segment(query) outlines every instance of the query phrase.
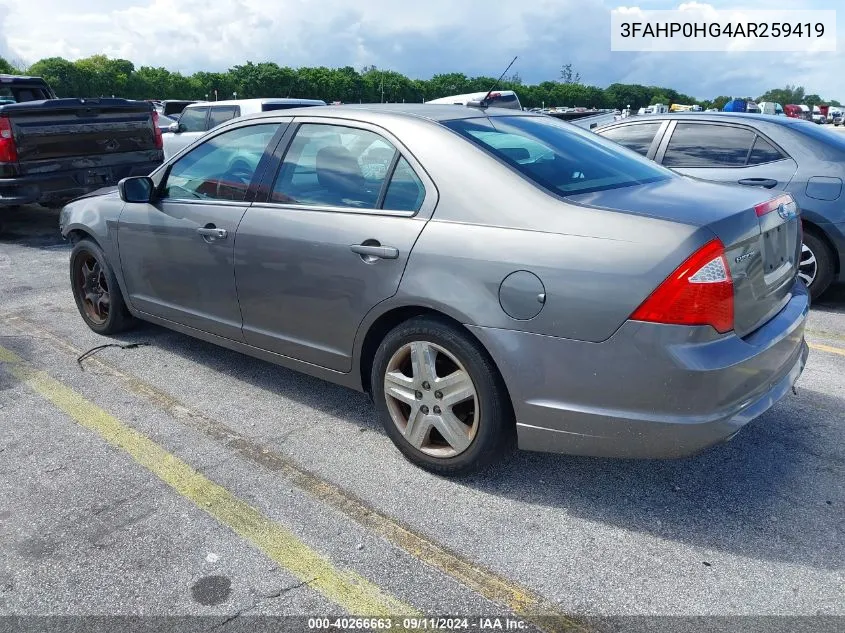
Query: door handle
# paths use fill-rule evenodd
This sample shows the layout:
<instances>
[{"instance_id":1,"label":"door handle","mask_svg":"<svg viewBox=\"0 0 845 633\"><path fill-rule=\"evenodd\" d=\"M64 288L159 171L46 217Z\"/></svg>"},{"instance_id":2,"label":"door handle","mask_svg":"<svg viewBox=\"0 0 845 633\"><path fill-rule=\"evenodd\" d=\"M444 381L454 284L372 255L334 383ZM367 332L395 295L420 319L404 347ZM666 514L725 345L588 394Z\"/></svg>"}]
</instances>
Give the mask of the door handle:
<instances>
[{"instance_id":1,"label":"door handle","mask_svg":"<svg viewBox=\"0 0 845 633\"><path fill-rule=\"evenodd\" d=\"M757 186L769 189L774 188L778 184L777 180L765 178L748 178L744 179L739 179L738 184L750 186Z\"/></svg>"},{"instance_id":2,"label":"door handle","mask_svg":"<svg viewBox=\"0 0 845 633\"><path fill-rule=\"evenodd\" d=\"M226 239L228 235L227 230L217 228L212 225L196 229L197 234L201 235L205 239L215 240L218 239Z\"/></svg>"},{"instance_id":3,"label":"door handle","mask_svg":"<svg viewBox=\"0 0 845 633\"><path fill-rule=\"evenodd\" d=\"M350 250L355 253L360 255L364 258L397 259L399 255L399 251L395 248L378 245L357 244L350 246Z\"/></svg>"}]
</instances>

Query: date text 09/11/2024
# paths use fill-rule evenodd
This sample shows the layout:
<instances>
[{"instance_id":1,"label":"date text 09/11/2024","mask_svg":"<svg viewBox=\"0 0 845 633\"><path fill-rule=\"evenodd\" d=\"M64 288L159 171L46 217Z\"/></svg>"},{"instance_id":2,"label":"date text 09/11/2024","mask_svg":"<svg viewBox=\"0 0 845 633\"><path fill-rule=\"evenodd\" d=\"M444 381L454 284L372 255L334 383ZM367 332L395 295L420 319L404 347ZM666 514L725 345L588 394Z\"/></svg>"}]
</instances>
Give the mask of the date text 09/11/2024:
<instances>
[{"instance_id":1,"label":"date text 09/11/2024","mask_svg":"<svg viewBox=\"0 0 845 633\"><path fill-rule=\"evenodd\" d=\"M394 628L405 630L505 630L515 631L527 629L529 625L524 621L516 618L498 617L419 617L389 618L366 618L346 617L334 618L319 617L308 619L308 630L353 630L357 629L370 630L390 630Z\"/></svg>"}]
</instances>

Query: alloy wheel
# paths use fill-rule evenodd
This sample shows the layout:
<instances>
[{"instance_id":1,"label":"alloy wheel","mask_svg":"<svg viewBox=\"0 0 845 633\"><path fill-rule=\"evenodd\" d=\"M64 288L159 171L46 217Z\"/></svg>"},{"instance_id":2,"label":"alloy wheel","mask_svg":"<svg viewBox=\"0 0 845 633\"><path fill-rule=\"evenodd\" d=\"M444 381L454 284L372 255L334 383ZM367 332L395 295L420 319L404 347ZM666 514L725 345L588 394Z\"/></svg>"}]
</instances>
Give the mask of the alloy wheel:
<instances>
[{"instance_id":1,"label":"alloy wheel","mask_svg":"<svg viewBox=\"0 0 845 633\"><path fill-rule=\"evenodd\" d=\"M400 347L389 360L384 377L384 393L391 418L409 444L426 455L441 458L451 458L466 451L477 434L481 415L477 391L469 373L455 356L439 345L424 341L414 341Z\"/></svg>"},{"instance_id":2,"label":"alloy wheel","mask_svg":"<svg viewBox=\"0 0 845 633\"><path fill-rule=\"evenodd\" d=\"M806 244L802 244L801 256L798 269L798 276L805 284L808 288L813 283L818 273L818 264L814 253Z\"/></svg>"},{"instance_id":3,"label":"alloy wheel","mask_svg":"<svg viewBox=\"0 0 845 633\"><path fill-rule=\"evenodd\" d=\"M80 258L78 266L78 291L87 317L94 323L98 325L104 324L108 320L110 305L110 295L105 272L96 258L91 253L84 253Z\"/></svg>"}]
</instances>

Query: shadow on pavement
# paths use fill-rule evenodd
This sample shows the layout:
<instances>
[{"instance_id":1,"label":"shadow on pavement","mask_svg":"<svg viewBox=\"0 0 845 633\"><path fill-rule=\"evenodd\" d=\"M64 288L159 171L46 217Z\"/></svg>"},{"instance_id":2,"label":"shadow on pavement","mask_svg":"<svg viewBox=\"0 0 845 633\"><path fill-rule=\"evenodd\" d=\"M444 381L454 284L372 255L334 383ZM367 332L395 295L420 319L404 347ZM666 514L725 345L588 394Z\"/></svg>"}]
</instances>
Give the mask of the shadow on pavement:
<instances>
[{"instance_id":1,"label":"shadow on pavement","mask_svg":"<svg viewBox=\"0 0 845 633\"><path fill-rule=\"evenodd\" d=\"M845 453L845 399L800 388L797 396L790 395L728 442L694 457L670 461L614 460L519 452L510 460L488 472L454 483L525 503L562 509L570 515L699 547L721 550L756 559L781 561L827 569L842 569L845 558L845 471L842 464ZM372 404L365 395L145 323L135 331L119 338L126 342L143 341L251 385L333 415L340 415L363 428L380 430ZM385 450L394 450L385 436Z\"/></svg>"},{"instance_id":2,"label":"shadow on pavement","mask_svg":"<svg viewBox=\"0 0 845 633\"><path fill-rule=\"evenodd\" d=\"M54 248L65 244L69 249L69 244L64 241L59 231L59 209L49 209L35 205L29 205L10 209L0 209L0 244L14 244L22 246L37 248Z\"/></svg>"},{"instance_id":3,"label":"shadow on pavement","mask_svg":"<svg viewBox=\"0 0 845 633\"><path fill-rule=\"evenodd\" d=\"M812 306L812 309L818 311L840 313L845 312L845 284L832 285Z\"/></svg>"}]
</instances>

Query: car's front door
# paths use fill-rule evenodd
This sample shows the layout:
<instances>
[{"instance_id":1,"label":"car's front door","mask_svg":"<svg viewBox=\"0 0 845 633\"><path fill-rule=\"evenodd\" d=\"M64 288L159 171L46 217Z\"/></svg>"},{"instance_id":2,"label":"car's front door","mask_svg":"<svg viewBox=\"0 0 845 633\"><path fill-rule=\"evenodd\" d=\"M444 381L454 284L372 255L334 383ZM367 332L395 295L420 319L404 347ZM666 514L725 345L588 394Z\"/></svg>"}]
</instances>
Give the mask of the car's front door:
<instances>
[{"instance_id":1,"label":"car's front door","mask_svg":"<svg viewBox=\"0 0 845 633\"><path fill-rule=\"evenodd\" d=\"M164 156L167 160L198 139L208 130L209 106L186 107L181 114L177 123L178 131L163 135L163 144Z\"/></svg>"},{"instance_id":2,"label":"car's front door","mask_svg":"<svg viewBox=\"0 0 845 633\"><path fill-rule=\"evenodd\" d=\"M721 182L779 190L785 189L797 170L797 163L784 152L755 130L747 126L699 121L677 121L667 132L654 159L675 171L694 177Z\"/></svg>"},{"instance_id":3,"label":"car's front door","mask_svg":"<svg viewBox=\"0 0 845 633\"><path fill-rule=\"evenodd\" d=\"M248 209L238 230L235 251L237 288L244 322L244 337L247 343L297 359L343 372L350 371L353 343L358 327L371 308L396 293L409 253L436 204L436 190L417 162L381 129L353 122L332 122L316 118L302 120L293 134L277 173L267 173L265 200L258 200Z\"/></svg>"},{"instance_id":4,"label":"car's front door","mask_svg":"<svg viewBox=\"0 0 845 633\"><path fill-rule=\"evenodd\" d=\"M278 137L282 123L274 122L232 128L215 135L172 163L157 189L157 199L151 204L127 203L121 214L118 227L119 252L130 302L142 312L231 339L242 340L241 323L234 278L234 240L237 228L254 192L254 182L271 157L263 155L271 140Z\"/></svg>"}]
</instances>

